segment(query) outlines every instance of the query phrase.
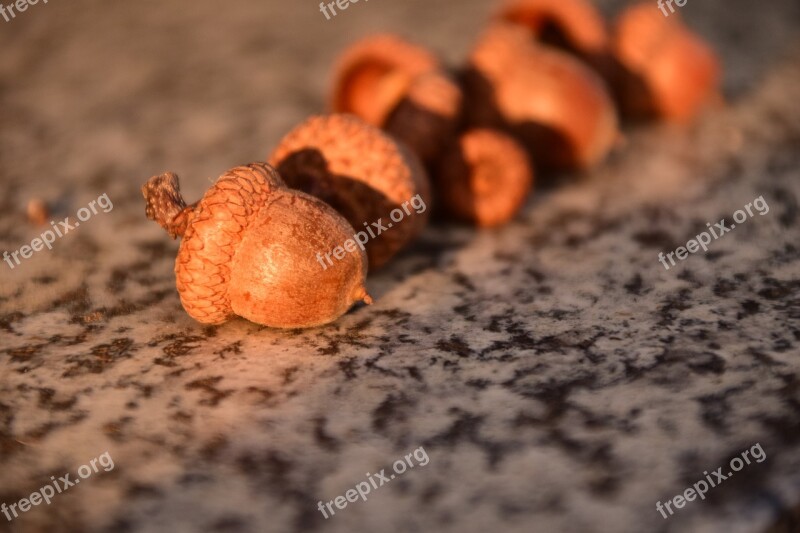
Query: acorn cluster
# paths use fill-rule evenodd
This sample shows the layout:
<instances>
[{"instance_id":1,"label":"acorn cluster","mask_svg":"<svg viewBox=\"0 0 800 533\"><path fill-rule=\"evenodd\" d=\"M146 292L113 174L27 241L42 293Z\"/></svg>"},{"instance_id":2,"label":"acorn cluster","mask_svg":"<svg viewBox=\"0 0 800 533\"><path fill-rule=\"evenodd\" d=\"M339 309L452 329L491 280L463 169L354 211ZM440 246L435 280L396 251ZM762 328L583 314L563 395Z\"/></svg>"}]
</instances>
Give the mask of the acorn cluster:
<instances>
[{"instance_id":1,"label":"acorn cluster","mask_svg":"<svg viewBox=\"0 0 800 533\"><path fill-rule=\"evenodd\" d=\"M158 222L173 238L182 237L175 268L178 290L186 312L201 323L220 324L237 315L271 327L310 327L334 321L358 301L372 302L364 287L367 269L381 267L418 236L428 221L428 212L419 212L358 246L349 246L329 268L319 265L318 253L340 248L362 228L382 219L415 197L430 205L434 200L442 215L482 227L497 226L510 221L527 201L537 172L589 169L603 161L619 142L621 120L692 121L708 104L718 101L719 61L710 47L684 25L677 13L667 18L651 3L629 6L610 26L588 0L509 0L495 13L460 69L448 69L433 52L395 35L384 34L363 38L344 51L335 67L330 99L331 114L312 117L287 134L264 162L241 166L225 172L199 202L187 206L180 193L177 175L170 173L152 177L143 187L147 217Z\"/></svg>"}]
</instances>

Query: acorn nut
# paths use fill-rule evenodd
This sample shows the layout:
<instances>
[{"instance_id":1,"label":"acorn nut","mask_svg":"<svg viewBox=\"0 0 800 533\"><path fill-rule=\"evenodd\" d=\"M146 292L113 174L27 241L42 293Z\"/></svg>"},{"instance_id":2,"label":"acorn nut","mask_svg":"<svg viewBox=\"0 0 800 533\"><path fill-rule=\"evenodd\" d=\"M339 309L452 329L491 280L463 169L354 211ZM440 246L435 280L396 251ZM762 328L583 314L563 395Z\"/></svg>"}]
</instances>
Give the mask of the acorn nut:
<instances>
[{"instance_id":1,"label":"acorn nut","mask_svg":"<svg viewBox=\"0 0 800 533\"><path fill-rule=\"evenodd\" d=\"M448 140L455 136L461 109L463 97L461 89L451 77L441 72L432 72L415 77L404 97L388 117L382 128L394 138L404 143L425 163L430 163L436 160L444 149Z\"/></svg>"},{"instance_id":2,"label":"acorn nut","mask_svg":"<svg viewBox=\"0 0 800 533\"><path fill-rule=\"evenodd\" d=\"M370 124L386 131L396 139L408 145L423 162L430 163L438 157L447 142L455 133L463 99L461 89L431 52L392 34L380 34L356 42L343 53L334 77L331 104L334 112L355 114Z\"/></svg>"},{"instance_id":3,"label":"acorn nut","mask_svg":"<svg viewBox=\"0 0 800 533\"><path fill-rule=\"evenodd\" d=\"M348 47L342 54L334 70L331 106L333 112L355 114L373 126L382 127L393 109L400 103L415 78L420 75L438 70L440 65L436 57L425 49L392 34L378 34L360 40Z\"/></svg>"},{"instance_id":4,"label":"acorn nut","mask_svg":"<svg viewBox=\"0 0 800 533\"><path fill-rule=\"evenodd\" d=\"M524 148L511 137L495 130L475 129L462 134L445 153L440 162L440 169L436 176L438 199L449 213L462 220L484 227L496 226L509 221L522 207L533 185L533 170Z\"/></svg>"},{"instance_id":5,"label":"acorn nut","mask_svg":"<svg viewBox=\"0 0 800 533\"><path fill-rule=\"evenodd\" d=\"M351 115L334 115L313 117L297 127L284 137L269 158L269 163L276 168L289 186L316 196L336 209L358 231L370 232L365 247L371 269L382 265L420 234L427 222L430 187L427 176L418 158L409 150L378 129Z\"/></svg>"},{"instance_id":6,"label":"acorn nut","mask_svg":"<svg viewBox=\"0 0 800 533\"><path fill-rule=\"evenodd\" d=\"M618 86L620 104L627 115L639 118L661 118L669 121L683 123L688 122L708 104L719 99L720 63L712 48L699 36L686 27L677 12L667 17L649 4L636 4L622 12L616 22L613 39L613 54L620 67Z\"/></svg>"},{"instance_id":7,"label":"acorn nut","mask_svg":"<svg viewBox=\"0 0 800 533\"><path fill-rule=\"evenodd\" d=\"M364 287L367 266L365 253L356 248L331 267L322 267L316 254L328 252L353 236L353 228L330 207L318 199L299 191L289 189L274 169L262 162L231 169L221 176L198 203L187 206L180 193L178 178L173 172L153 177L142 187L148 218L157 221L174 238L181 236L182 240L175 265L176 283L184 309L198 322L210 324L221 324L237 315L263 325L281 328L311 327L334 321L358 301L372 302Z\"/></svg>"},{"instance_id":8,"label":"acorn nut","mask_svg":"<svg viewBox=\"0 0 800 533\"><path fill-rule=\"evenodd\" d=\"M508 131L521 141L531 153L535 162L548 168L569 169L587 169L603 160L616 143L619 135L617 113L605 84L598 74L566 52L530 40L526 30L510 24L495 24L485 32L471 54L469 67L465 75L471 124L478 127L493 127Z\"/></svg>"},{"instance_id":9,"label":"acorn nut","mask_svg":"<svg viewBox=\"0 0 800 533\"><path fill-rule=\"evenodd\" d=\"M526 28L533 40L568 51L580 57L596 67L600 67L606 62L610 47L610 36L603 17L589 0L510 0L503 5L496 15L497 19Z\"/></svg>"}]
</instances>

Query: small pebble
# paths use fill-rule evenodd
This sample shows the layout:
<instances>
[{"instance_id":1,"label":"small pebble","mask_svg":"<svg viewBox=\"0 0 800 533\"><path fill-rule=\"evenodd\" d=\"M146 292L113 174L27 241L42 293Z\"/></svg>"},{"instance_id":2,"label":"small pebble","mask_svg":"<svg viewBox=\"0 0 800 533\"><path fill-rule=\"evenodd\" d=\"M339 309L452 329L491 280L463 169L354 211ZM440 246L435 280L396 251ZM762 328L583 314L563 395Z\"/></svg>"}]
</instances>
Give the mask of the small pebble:
<instances>
[{"instance_id":1,"label":"small pebble","mask_svg":"<svg viewBox=\"0 0 800 533\"><path fill-rule=\"evenodd\" d=\"M27 207L27 218L30 223L36 225L44 225L50 217L48 206L43 200L36 198L29 200Z\"/></svg>"}]
</instances>

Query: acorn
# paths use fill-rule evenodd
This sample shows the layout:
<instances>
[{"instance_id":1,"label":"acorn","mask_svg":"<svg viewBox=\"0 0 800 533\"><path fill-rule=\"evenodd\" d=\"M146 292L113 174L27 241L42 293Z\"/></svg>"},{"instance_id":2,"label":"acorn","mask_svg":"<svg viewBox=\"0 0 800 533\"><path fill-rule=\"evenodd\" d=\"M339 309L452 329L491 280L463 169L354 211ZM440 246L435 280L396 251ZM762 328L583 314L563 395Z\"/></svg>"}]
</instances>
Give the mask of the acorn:
<instances>
[{"instance_id":1,"label":"acorn","mask_svg":"<svg viewBox=\"0 0 800 533\"><path fill-rule=\"evenodd\" d=\"M172 172L153 177L142 187L148 218L157 221L173 238L182 237L175 265L176 284L183 307L198 323L221 324L237 315L257 323L276 328L301 328L321 325L335 320L358 301L372 302L364 287L367 266L365 253L357 247L331 266L323 264L317 258L353 237L355 231L339 214L323 202L300 191L289 189L274 168L260 162L234 168L223 174L197 203L187 206L180 193L178 177Z\"/></svg>"},{"instance_id":2,"label":"acorn","mask_svg":"<svg viewBox=\"0 0 800 533\"><path fill-rule=\"evenodd\" d=\"M339 59L335 68L330 101L333 112L354 114L373 126L381 127L406 94L412 82L417 76L440 69L440 63L434 54L393 34L377 34L360 40L348 47Z\"/></svg>"},{"instance_id":3,"label":"acorn","mask_svg":"<svg viewBox=\"0 0 800 533\"><path fill-rule=\"evenodd\" d=\"M719 99L720 63L712 48L686 26L677 12L667 17L649 3L634 5L623 11L617 19L613 36L613 55L620 68L617 84L620 104L627 115L639 118L658 118L676 122L688 122L709 104Z\"/></svg>"},{"instance_id":4,"label":"acorn","mask_svg":"<svg viewBox=\"0 0 800 533\"><path fill-rule=\"evenodd\" d=\"M511 220L524 204L532 188L534 179L533 168L523 147L511 137L499 131L486 129L476 129L462 133L456 141L452 143L439 162L439 170L435 175L437 197L449 214L463 221L483 227L498 226Z\"/></svg>"},{"instance_id":5,"label":"acorn","mask_svg":"<svg viewBox=\"0 0 800 533\"><path fill-rule=\"evenodd\" d=\"M383 132L354 116L334 114L312 117L286 135L269 157L269 163L276 168L289 186L316 196L336 209L358 231L370 235L365 245L370 268L379 268L421 233L428 220L427 204L430 200L430 184L420 161L410 150ZM411 210L410 205L421 206Z\"/></svg>"},{"instance_id":6,"label":"acorn","mask_svg":"<svg viewBox=\"0 0 800 533\"><path fill-rule=\"evenodd\" d=\"M464 77L468 98L469 120L472 126L503 129L517 137L531 153L535 162L545 167L561 169L587 169L602 161L616 143L619 135L617 113L606 86L598 74L566 52L530 41L526 30L510 24L494 24L484 33L470 55L468 69Z\"/></svg>"},{"instance_id":7,"label":"acorn","mask_svg":"<svg viewBox=\"0 0 800 533\"><path fill-rule=\"evenodd\" d=\"M462 90L449 75L438 71L421 75L414 79L403 98L381 127L393 137L407 145L423 162L429 164L437 159L444 149L446 144L456 133L463 99Z\"/></svg>"},{"instance_id":8,"label":"acorn","mask_svg":"<svg viewBox=\"0 0 800 533\"><path fill-rule=\"evenodd\" d=\"M604 70L607 64L610 48L610 36L604 18L589 0L509 0L497 11L496 19L523 27L533 40L568 51L583 59L599 70Z\"/></svg>"},{"instance_id":9,"label":"acorn","mask_svg":"<svg viewBox=\"0 0 800 533\"><path fill-rule=\"evenodd\" d=\"M380 34L356 42L343 53L335 72L332 91L331 106L334 112L355 114L370 124L386 131L396 139L408 145L426 165L435 160L444 148L445 144L455 133L462 105L462 91L456 82L444 69L434 54L423 48L392 34Z\"/></svg>"}]
</instances>

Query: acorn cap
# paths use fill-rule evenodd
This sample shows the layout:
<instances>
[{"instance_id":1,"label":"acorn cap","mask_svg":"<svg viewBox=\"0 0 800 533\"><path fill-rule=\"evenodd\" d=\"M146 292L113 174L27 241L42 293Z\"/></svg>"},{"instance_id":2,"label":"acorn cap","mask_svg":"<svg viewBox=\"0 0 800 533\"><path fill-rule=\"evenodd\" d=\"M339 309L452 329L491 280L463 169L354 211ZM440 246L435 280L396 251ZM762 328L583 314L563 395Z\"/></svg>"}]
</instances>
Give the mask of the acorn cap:
<instances>
[{"instance_id":1,"label":"acorn cap","mask_svg":"<svg viewBox=\"0 0 800 533\"><path fill-rule=\"evenodd\" d=\"M436 180L438 198L449 212L460 219L484 227L500 225L512 219L523 205L533 185L534 177L533 169L524 148L511 137L497 130L475 129L464 133L450 147L442 158Z\"/></svg>"},{"instance_id":2,"label":"acorn cap","mask_svg":"<svg viewBox=\"0 0 800 533\"><path fill-rule=\"evenodd\" d=\"M334 113L351 113L357 115L370 124L381 127L406 94L414 78L421 74L440 69L439 61L432 53L393 34L378 34L360 40L347 48L338 61L334 71L331 99L331 107Z\"/></svg>"},{"instance_id":3,"label":"acorn cap","mask_svg":"<svg viewBox=\"0 0 800 533\"><path fill-rule=\"evenodd\" d=\"M247 228L265 203L271 193L286 186L274 169L261 162L234 168L222 175L200 200L188 222L175 264L176 284L183 305L188 314L202 323L217 324L227 321L235 314L231 306L228 290L231 274L231 262Z\"/></svg>"},{"instance_id":4,"label":"acorn cap","mask_svg":"<svg viewBox=\"0 0 800 533\"><path fill-rule=\"evenodd\" d=\"M373 229L378 233L374 238L370 237L366 245L370 268L380 266L417 236L428 221L428 209L419 214L412 210L395 223L390 220L390 213L418 195L427 207L430 197L430 185L420 162L410 151L376 128L353 116L338 114L312 117L286 135L268 159L276 167L288 185L318 197L329 204L346 218L357 232ZM381 231L372 224L380 222L387 228Z\"/></svg>"},{"instance_id":5,"label":"acorn cap","mask_svg":"<svg viewBox=\"0 0 800 533\"><path fill-rule=\"evenodd\" d=\"M637 4L626 9L617 20L614 33L613 46L614 57L624 70L620 83L621 103L629 114L636 116L656 116L679 122L686 122L717 96L721 70L718 58L712 49L696 34L686 27L678 13L666 17L659 11L649 4Z\"/></svg>"}]
</instances>

